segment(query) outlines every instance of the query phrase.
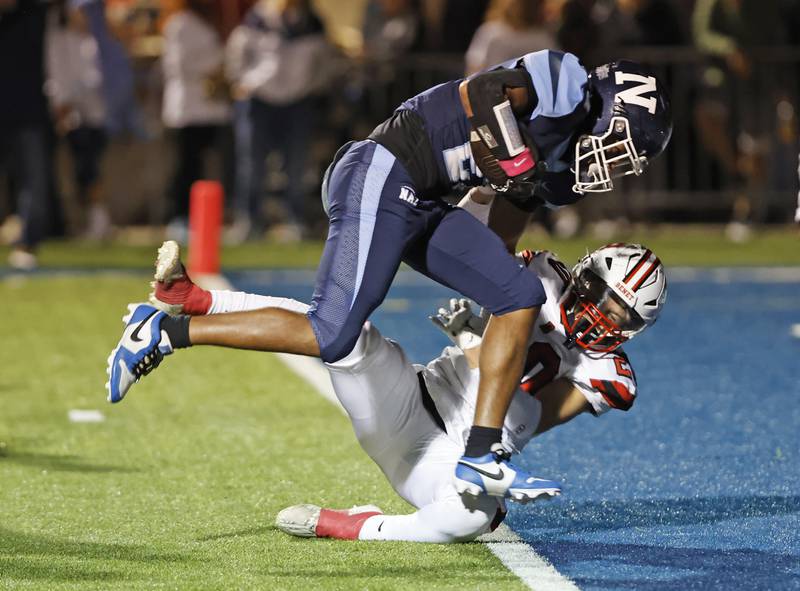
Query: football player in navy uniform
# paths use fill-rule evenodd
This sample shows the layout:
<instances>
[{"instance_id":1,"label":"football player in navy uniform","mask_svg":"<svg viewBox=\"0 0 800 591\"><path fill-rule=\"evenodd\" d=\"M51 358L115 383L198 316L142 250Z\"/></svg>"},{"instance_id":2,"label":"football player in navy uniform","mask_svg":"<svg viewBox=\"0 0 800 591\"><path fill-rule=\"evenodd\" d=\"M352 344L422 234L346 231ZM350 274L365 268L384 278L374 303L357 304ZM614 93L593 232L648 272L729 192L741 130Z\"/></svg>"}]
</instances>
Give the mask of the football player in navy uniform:
<instances>
[{"instance_id":1,"label":"football player in navy uniform","mask_svg":"<svg viewBox=\"0 0 800 591\"><path fill-rule=\"evenodd\" d=\"M545 50L524 56L468 78L440 84L404 102L387 120L365 140L347 144L338 151L323 180L323 203L331 223L309 311L303 312L273 308L207 316L190 316L211 304L179 276L156 274L156 300L185 313L174 318L143 304L130 313L123 336L109 358L108 399L118 403L133 384L175 349L201 344L319 356L330 364L350 354L369 315L382 302L401 262L474 300L493 315L483 338L480 357L481 378L474 420L462 464L486 476L483 493L492 496L509 496L508 474L520 495L534 479L491 448L501 440L503 420L524 365L524 344L546 298L540 279L520 266L508 249L517 239L504 241L465 211L442 200L457 187L484 185L503 197L508 209L506 233L520 235L530 211L542 204L557 206L573 203L587 193L612 190L614 177L642 173L648 161L664 150L673 129L666 90L652 74L636 63L620 61L587 72L571 54ZM531 498L539 495L531 483Z\"/></svg>"}]
</instances>

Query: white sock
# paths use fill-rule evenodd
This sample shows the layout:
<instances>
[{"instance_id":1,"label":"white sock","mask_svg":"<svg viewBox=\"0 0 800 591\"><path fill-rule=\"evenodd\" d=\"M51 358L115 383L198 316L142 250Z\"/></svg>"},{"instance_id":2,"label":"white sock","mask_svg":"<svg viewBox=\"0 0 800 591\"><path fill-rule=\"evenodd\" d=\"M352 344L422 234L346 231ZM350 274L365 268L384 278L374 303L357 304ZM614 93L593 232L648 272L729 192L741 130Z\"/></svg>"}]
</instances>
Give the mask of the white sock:
<instances>
[{"instance_id":1,"label":"white sock","mask_svg":"<svg viewBox=\"0 0 800 591\"><path fill-rule=\"evenodd\" d=\"M280 308L305 314L310 309L308 305L293 299L259 295L243 292L224 290L210 290L212 301L208 314L214 314L254 310L272 307Z\"/></svg>"},{"instance_id":2,"label":"white sock","mask_svg":"<svg viewBox=\"0 0 800 591\"><path fill-rule=\"evenodd\" d=\"M411 514L405 515L378 515L368 518L363 524L358 536L359 540L403 541L437 543L448 543L470 541L487 531L496 511L497 505L496 501L487 501L483 510L479 509L468 510L457 497L432 503Z\"/></svg>"}]
</instances>

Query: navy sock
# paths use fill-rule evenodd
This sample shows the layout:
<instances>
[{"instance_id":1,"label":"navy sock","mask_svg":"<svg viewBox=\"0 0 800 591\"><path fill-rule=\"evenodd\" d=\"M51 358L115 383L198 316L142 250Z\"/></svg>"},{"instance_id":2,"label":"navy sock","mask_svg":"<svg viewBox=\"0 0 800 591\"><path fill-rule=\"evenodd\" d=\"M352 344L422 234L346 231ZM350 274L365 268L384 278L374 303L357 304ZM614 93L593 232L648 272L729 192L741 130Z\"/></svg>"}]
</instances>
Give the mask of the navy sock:
<instances>
[{"instance_id":1,"label":"navy sock","mask_svg":"<svg viewBox=\"0 0 800 591\"><path fill-rule=\"evenodd\" d=\"M498 428L493 428L473 425L470 430L464 455L470 457L479 457L489 453L493 444L502 442L502 430Z\"/></svg>"},{"instance_id":2,"label":"navy sock","mask_svg":"<svg viewBox=\"0 0 800 591\"><path fill-rule=\"evenodd\" d=\"M189 335L189 322L192 316L186 315L180 315L178 316L167 316L161 322L160 328L166 332L170 340L173 349L186 348L191 346Z\"/></svg>"}]
</instances>

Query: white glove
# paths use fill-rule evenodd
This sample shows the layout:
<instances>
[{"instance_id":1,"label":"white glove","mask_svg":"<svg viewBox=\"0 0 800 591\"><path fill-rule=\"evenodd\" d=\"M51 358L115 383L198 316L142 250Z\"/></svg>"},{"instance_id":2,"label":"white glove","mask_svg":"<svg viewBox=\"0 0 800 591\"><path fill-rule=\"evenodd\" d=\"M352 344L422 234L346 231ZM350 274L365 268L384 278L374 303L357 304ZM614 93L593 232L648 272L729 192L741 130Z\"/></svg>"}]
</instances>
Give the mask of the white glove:
<instances>
[{"instance_id":1,"label":"white glove","mask_svg":"<svg viewBox=\"0 0 800 591\"><path fill-rule=\"evenodd\" d=\"M464 298L458 299L452 298L449 303L450 309L440 308L435 316L429 316L430 320L457 346L463 350L479 346L488 320L488 315L481 310L481 315L474 315L469 300Z\"/></svg>"}]
</instances>

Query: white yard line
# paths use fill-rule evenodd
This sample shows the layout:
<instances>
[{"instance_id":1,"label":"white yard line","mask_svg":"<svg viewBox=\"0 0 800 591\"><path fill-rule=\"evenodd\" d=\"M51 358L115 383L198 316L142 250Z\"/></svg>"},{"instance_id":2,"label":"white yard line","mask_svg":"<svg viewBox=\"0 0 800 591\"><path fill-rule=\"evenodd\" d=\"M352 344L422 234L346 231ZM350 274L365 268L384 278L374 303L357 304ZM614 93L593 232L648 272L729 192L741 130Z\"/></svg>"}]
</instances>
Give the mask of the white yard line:
<instances>
[{"instance_id":1,"label":"white yard line","mask_svg":"<svg viewBox=\"0 0 800 591\"><path fill-rule=\"evenodd\" d=\"M536 591L575 591L579 589L574 583L562 575L543 557L537 554L531 546L525 542L504 523L496 531L481 537L479 541L484 543L495 556L528 587ZM279 353L278 358L293 372L311 385L316 392L333 404L344 414L344 409L337 399L327 371L321 361L309 357ZM205 276L201 284L208 289L210 284L214 285L213 289L233 289L226 279L220 276Z\"/></svg>"},{"instance_id":2,"label":"white yard line","mask_svg":"<svg viewBox=\"0 0 800 591\"><path fill-rule=\"evenodd\" d=\"M328 372L322 363L315 359L303 356L283 353L277 353L278 358L290 369L297 375L310 384L318 394L336 406L345 415L345 410L337 398L331 383Z\"/></svg>"}]
</instances>

